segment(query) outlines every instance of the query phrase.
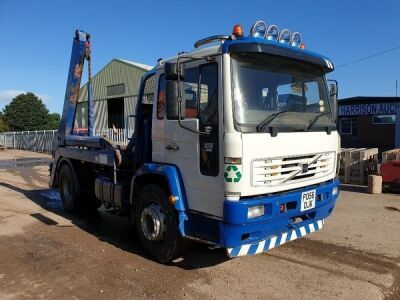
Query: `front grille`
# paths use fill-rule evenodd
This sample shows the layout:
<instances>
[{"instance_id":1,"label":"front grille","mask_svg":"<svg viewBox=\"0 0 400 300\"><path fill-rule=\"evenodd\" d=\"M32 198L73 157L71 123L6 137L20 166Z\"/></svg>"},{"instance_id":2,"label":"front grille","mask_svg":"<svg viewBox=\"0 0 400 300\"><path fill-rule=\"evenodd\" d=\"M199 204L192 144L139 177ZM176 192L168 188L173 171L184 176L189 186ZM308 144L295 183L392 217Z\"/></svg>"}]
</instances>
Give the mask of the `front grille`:
<instances>
[{"instance_id":1,"label":"front grille","mask_svg":"<svg viewBox=\"0 0 400 300\"><path fill-rule=\"evenodd\" d=\"M335 171L335 152L327 152L300 156L280 157L257 159L252 162L252 186L273 186L297 182L301 182L326 176Z\"/></svg>"}]
</instances>

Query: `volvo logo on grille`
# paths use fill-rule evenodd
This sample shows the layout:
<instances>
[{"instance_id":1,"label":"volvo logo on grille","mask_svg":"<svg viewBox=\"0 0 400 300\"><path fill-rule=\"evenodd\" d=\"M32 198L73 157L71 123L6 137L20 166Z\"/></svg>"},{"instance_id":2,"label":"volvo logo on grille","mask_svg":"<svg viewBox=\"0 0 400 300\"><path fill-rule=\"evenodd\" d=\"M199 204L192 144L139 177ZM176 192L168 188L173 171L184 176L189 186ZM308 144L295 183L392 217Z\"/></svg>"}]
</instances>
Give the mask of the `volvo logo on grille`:
<instances>
[{"instance_id":1,"label":"volvo logo on grille","mask_svg":"<svg viewBox=\"0 0 400 300\"><path fill-rule=\"evenodd\" d=\"M305 163L306 164L302 164L301 166L302 170L301 168L303 174L308 172L309 164Z\"/></svg>"}]
</instances>

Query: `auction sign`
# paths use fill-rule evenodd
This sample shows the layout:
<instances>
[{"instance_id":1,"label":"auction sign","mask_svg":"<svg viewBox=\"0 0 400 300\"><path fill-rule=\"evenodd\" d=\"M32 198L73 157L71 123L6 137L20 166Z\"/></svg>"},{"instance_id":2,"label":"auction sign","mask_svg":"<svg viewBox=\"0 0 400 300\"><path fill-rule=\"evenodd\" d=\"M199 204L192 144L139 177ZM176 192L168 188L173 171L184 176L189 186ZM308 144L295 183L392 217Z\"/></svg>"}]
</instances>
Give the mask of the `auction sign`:
<instances>
[{"instance_id":1,"label":"auction sign","mask_svg":"<svg viewBox=\"0 0 400 300\"><path fill-rule=\"evenodd\" d=\"M396 103L374 103L370 104L363 104L345 105L339 106L339 116L345 116L368 115L385 115L396 114Z\"/></svg>"}]
</instances>

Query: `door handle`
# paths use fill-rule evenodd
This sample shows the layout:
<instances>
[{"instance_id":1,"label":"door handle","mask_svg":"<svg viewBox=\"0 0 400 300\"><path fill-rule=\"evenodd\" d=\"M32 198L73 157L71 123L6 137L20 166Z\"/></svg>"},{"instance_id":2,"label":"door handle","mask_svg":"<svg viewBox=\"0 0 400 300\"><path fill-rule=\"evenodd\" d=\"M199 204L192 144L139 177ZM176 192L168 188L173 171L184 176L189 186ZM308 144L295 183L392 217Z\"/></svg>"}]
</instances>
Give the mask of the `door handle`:
<instances>
[{"instance_id":1,"label":"door handle","mask_svg":"<svg viewBox=\"0 0 400 300\"><path fill-rule=\"evenodd\" d=\"M166 148L168 150L175 150L173 151L179 150L179 146L175 145L167 145Z\"/></svg>"}]
</instances>

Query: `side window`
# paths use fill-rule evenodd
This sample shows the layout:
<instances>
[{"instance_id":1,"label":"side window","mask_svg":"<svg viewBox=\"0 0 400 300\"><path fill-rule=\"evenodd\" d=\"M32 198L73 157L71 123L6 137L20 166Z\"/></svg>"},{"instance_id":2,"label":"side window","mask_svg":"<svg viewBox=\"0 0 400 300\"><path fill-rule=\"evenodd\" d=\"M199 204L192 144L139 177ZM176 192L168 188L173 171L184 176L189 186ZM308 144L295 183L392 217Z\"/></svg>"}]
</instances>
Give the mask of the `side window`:
<instances>
[{"instance_id":1,"label":"side window","mask_svg":"<svg viewBox=\"0 0 400 300\"><path fill-rule=\"evenodd\" d=\"M159 78L158 90L157 103L157 118L160 119L164 119L165 113L165 91L166 87L165 76L163 73Z\"/></svg>"},{"instance_id":2,"label":"side window","mask_svg":"<svg viewBox=\"0 0 400 300\"><path fill-rule=\"evenodd\" d=\"M197 105L198 97L198 86L199 70L198 66L193 68L185 69L184 95L185 103L185 118L198 118L198 103Z\"/></svg>"},{"instance_id":3,"label":"side window","mask_svg":"<svg viewBox=\"0 0 400 300\"><path fill-rule=\"evenodd\" d=\"M372 122L372 124L395 124L396 116L394 115L373 115Z\"/></svg>"},{"instance_id":4,"label":"side window","mask_svg":"<svg viewBox=\"0 0 400 300\"><path fill-rule=\"evenodd\" d=\"M200 131L209 131L210 135L199 135L200 143L200 170L202 174L209 176L217 176L219 172L219 139L218 116L218 66L215 62L210 64L202 65L200 70L199 105L199 115Z\"/></svg>"}]
</instances>

